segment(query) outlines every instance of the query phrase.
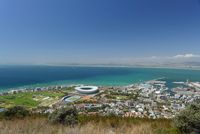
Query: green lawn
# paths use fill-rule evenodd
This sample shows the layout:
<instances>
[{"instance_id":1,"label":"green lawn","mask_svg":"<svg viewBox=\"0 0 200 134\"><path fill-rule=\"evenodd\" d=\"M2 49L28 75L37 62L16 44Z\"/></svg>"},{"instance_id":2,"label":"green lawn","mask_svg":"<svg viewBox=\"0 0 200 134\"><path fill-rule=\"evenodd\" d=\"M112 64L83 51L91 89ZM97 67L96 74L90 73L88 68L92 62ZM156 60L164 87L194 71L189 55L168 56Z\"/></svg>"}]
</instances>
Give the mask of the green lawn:
<instances>
[{"instance_id":1,"label":"green lawn","mask_svg":"<svg viewBox=\"0 0 200 134\"><path fill-rule=\"evenodd\" d=\"M118 95L117 94L116 99L121 100L127 100L129 98L126 96L122 95Z\"/></svg>"},{"instance_id":2,"label":"green lawn","mask_svg":"<svg viewBox=\"0 0 200 134\"><path fill-rule=\"evenodd\" d=\"M20 94L8 95L4 96L0 96L0 102L3 104L0 104L0 106L4 107L8 107L16 105L21 105L29 107L35 107L41 102L38 102L34 100L33 101L32 95L33 97L32 93L18 93Z\"/></svg>"},{"instance_id":3,"label":"green lawn","mask_svg":"<svg viewBox=\"0 0 200 134\"><path fill-rule=\"evenodd\" d=\"M39 92L35 92L19 93L11 95L0 96L0 107L10 107L16 105L20 105L31 108L33 107L37 107L43 100L42 99L46 97L50 97L51 98L56 99L60 98L65 95L65 94L61 92L49 91L37 91ZM35 98L41 98L37 100Z\"/></svg>"}]
</instances>

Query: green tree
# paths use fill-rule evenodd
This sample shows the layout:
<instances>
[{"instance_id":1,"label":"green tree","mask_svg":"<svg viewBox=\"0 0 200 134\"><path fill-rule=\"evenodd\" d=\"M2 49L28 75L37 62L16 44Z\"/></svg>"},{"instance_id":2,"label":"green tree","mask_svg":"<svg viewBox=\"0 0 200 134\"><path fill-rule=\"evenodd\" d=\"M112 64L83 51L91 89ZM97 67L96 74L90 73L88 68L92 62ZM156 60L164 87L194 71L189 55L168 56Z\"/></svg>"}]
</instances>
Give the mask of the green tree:
<instances>
[{"instance_id":1,"label":"green tree","mask_svg":"<svg viewBox=\"0 0 200 134\"><path fill-rule=\"evenodd\" d=\"M200 132L200 105L199 103L195 103L190 105L186 108L186 109L182 111L177 115L176 116L174 120L174 122L175 126L179 129L181 133L186 134L190 134L194 133L195 134L199 134Z\"/></svg>"},{"instance_id":2,"label":"green tree","mask_svg":"<svg viewBox=\"0 0 200 134\"><path fill-rule=\"evenodd\" d=\"M78 122L78 113L76 109L74 108L63 108L59 109L55 111L51 114L49 116L49 121L53 123L59 123L72 126L76 125Z\"/></svg>"},{"instance_id":3,"label":"green tree","mask_svg":"<svg viewBox=\"0 0 200 134\"><path fill-rule=\"evenodd\" d=\"M23 118L29 115L30 114L28 110L21 106L14 106L14 107L7 109L3 114L3 115L6 119L19 118Z\"/></svg>"}]
</instances>

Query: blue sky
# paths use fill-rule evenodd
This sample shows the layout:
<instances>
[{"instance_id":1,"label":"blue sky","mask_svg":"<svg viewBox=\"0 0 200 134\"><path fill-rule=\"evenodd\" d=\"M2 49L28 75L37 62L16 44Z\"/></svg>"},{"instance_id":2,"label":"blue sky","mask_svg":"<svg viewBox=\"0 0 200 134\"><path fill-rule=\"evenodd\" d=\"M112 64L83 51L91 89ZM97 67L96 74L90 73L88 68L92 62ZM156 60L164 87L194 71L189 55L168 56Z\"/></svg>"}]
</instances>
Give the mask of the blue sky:
<instances>
[{"instance_id":1,"label":"blue sky","mask_svg":"<svg viewBox=\"0 0 200 134\"><path fill-rule=\"evenodd\" d=\"M145 59L144 61L150 57L162 59L176 58L199 58L200 50L200 0L0 0L0 64L57 64L80 63L111 63L117 62L122 63Z\"/></svg>"}]
</instances>

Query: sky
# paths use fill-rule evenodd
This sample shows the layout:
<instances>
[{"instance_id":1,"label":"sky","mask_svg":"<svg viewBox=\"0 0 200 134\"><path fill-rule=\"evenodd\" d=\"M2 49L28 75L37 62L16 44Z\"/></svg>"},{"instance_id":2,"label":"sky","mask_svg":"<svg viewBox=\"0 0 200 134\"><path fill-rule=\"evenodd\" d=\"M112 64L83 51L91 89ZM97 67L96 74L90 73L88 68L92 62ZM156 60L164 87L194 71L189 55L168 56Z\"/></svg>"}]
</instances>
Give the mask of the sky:
<instances>
[{"instance_id":1,"label":"sky","mask_svg":"<svg viewBox=\"0 0 200 134\"><path fill-rule=\"evenodd\" d=\"M158 62L167 62L171 61L178 62L200 62L200 0L0 0L0 64L86 64L133 64Z\"/></svg>"}]
</instances>

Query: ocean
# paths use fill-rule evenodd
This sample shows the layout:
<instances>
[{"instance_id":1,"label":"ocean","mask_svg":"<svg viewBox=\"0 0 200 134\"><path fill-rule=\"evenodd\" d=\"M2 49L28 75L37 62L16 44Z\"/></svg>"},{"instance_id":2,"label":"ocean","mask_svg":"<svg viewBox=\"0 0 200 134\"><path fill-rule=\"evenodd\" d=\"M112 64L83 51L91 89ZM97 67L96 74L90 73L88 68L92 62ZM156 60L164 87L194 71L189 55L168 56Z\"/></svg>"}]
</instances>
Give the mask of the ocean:
<instances>
[{"instance_id":1,"label":"ocean","mask_svg":"<svg viewBox=\"0 0 200 134\"><path fill-rule=\"evenodd\" d=\"M136 83L154 79L162 78L167 82L167 86L170 87L176 86L171 82L178 81L184 81L188 80L193 81L200 81L200 70L178 69L156 68L148 68L114 67L84 67L62 66L0 66L0 92L5 91L12 89L22 88L27 87L41 87L53 85L65 85L80 84L108 86L122 86Z\"/></svg>"}]
</instances>

